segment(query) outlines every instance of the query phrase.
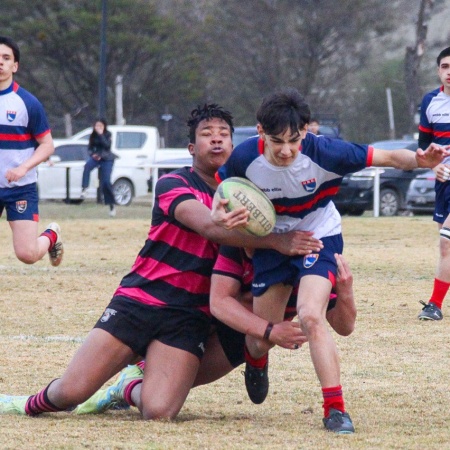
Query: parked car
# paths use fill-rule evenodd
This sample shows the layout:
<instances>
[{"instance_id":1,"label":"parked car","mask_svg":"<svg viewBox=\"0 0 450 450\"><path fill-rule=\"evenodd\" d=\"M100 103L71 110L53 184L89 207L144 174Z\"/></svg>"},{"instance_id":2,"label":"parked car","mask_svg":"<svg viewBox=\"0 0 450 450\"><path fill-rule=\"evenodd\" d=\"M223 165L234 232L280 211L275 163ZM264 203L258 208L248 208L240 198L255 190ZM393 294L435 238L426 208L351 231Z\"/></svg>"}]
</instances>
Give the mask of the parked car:
<instances>
[{"instance_id":1,"label":"parked car","mask_svg":"<svg viewBox=\"0 0 450 450\"><path fill-rule=\"evenodd\" d=\"M62 199L68 202L81 203L80 195L83 169L88 156L88 143L80 141L55 140L55 152L50 158L48 162L41 163L37 168L38 176L37 186L40 199ZM111 179L117 205L127 205L132 202L132 198L148 194L148 168L140 167L142 160L136 159L119 158L115 160ZM87 192L86 198L97 198L98 176L96 168L91 174L89 186Z\"/></svg>"},{"instance_id":2,"label":"parked car","mask_svg":"<svg viewBox=\"0 0 450 450\"><path fill-rule=\"evenodd\" d=\"M407 210L417 214L430 213L434 213L435 199L435 185L436 177L434 171L430 169L416 176L411 182L406 196Z\"/></svg>"},{"instance_id":3,"label":"parked car","mask_svg":"<svg viewBox=\"0 0 450 450\"><path fill-rule=\"evenodd\" d=\"M373 209L373 192L375 168L366 168L358 172L347 175L343 178L341 187L334 201L341 214L358 215L362 215L364 211ZM380 172L380 215L385 216L393 216L406 209L406 195L411 181L418 175L427 171L427 169L417 169L409 171L391 168L378 169ZM389 150L404 148L414 151L418 149L417 141L413 140L387 140L374 142L371 145L377 148Z\"/></svg>"}]
</instances>

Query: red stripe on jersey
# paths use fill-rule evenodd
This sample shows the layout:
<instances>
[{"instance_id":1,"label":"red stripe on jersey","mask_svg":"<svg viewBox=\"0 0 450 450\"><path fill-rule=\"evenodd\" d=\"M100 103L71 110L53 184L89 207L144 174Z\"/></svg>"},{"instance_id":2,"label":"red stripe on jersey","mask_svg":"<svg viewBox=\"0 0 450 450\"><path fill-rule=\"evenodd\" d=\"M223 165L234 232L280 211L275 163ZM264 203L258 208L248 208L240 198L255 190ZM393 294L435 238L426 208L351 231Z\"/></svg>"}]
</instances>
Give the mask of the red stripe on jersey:
<instances>
[{"instance_id":1,"label":"red stripe on jersey","mask_svg":"<svg viewBox=\"0 0 450 450\"><path fill-rule=\"evenodd\" d=\"M184 231L180 234L180 228L176 225L166 222L157 226L153 226L150 231L149 238L154 242L163 242L182 251L202 258L213 259L217 258L218 244L213 243L198 235L196 232Z\"/></svg>"},{"instance_id":2,"label":"red stripe on jersey","mask_svg":"<svg viewBox=\"0 0 450 450\"><path fill-rule=\"evenodd\" d=\"M327 197L336 195L340 187L332 187L318 193L313 199L308 202L301 205L289 206L274 205L277 214L288 213L297 213L310 208L321 200Z\"/></svg>"},{"instance_id":3,"label":"red stripe on jersey","mask_svg":"<svg viewBox=\"0 0 450 450\"><path fill-rule=\"evenodd\" d=\"M374 147L370 146L368 146L368 150L366 162L366 166L368 167L372 166L373 162Z\"/></svg>"},{"instance_id":4,"label":"red stripe on jersey","mask_svg":"<svg viewBox=\"0 0 450 450\"><path fill-rule=\"evenodd\" d=\"M2 133L4 134L0 134L0 140L5 141L25 141L30 140L33 138L31 134L27 133L27 134L18 135L14 134L8 134Z\"/></svg>"},{"instance_id":5,"label":"red stripe on jersey","mask_svg":"<svg viewBox=\"0 0 450 450\"><path fill-rule=\"evenodd\" d=\"M20 86L19 85L15 80L13 83L13 91L16 92L17 92Z\"/></svg>"},{"instance_id":6,"label":"red stripe on jersey","mask_svg":"<svg viewBox=\"0 0 450 450\"><path fill-rule=\"evenodd\" d=\"M243 265L234 259L228 258L223 255L219 254L213 269L221 272L228 273L237 277L241 277L243 270Z\"/></svg>"},{"instance_id":7,"label":"red stripe on jersey","mask_svg":"<svg viewBox=\"0 0 450 450\"><path fill-rule=\"evenodd\" d=\"M446 137L446 138L450 137L450 131L436 131L436 129L433 133L435 137L439 138Z\"/></svg>"},{"instance_id":8,"label":"red stripe on jersey","mask_svg":"<svg viewBox=\"0 0 450 450\"><path fill-rule=\"evenodd\" d=\"M34 136L37 138L39 138L43 137L51 132L51 130L47 130L42 133Z\"/></svg>"},{"instance_id":9,"label":"red stripe on jersey","mask_svg":"<svg viewBox=\"0 0 450 450\"><path fill-rule=\"evenodd\" d=\"M190 271L178 271L173 267L160 261L149 258L144 258L138 257L135 264L135 269L133 272L149 280L163 280L169 284L177 288L180 288L194 294L208 294L210 289L210 278Z\"/></svg>"},{"instance_id":10,"label":"red stripe on jersey","mask_svg":"<svg viewBox=\"0 0 450 450\"><path fill-rule=\"evenodd\" d=\"M433 129L432 128L428 128L422 125L419 125L418 129L423 132L431 134L433 133Z\"/></svg>"},{"instance_id":11,"label":"red stripe on jersey","mask_svg":"<svg viewBox=\"0 0 450 450\"><path fill-rule=\"evenodd\" d=\"M135 301L151 306L163 307L166 306L171 306L164 302L138 288L125 287L119 286L119 288L115 291L114 296L124 296L129 298ZM194 307L193 308L211 316L209 305Z\"/></svg>"}]
</instances>

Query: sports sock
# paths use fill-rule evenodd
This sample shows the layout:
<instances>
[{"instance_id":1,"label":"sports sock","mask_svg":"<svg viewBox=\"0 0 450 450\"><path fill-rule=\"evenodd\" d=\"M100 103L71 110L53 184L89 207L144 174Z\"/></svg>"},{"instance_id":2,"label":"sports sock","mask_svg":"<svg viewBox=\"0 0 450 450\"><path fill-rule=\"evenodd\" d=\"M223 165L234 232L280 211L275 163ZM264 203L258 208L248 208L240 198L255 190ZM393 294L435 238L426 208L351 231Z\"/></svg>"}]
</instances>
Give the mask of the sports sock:
<instances>
[{"instance_id":1,"label":"sports sock","mask_svg":"<svg viewBox=\"0 0 450 450\"><path fill-rule=\"evenodd\" d=\"M131 395L132 391L136 385L142 383L143 379L141 378L142 379L137 379L132 381L125 387L123 396L126 403L127 403L131 406L136 406L132 399Z\"/></svg>"},{"instance_id":2,"label":"sports sock","mask_svg":"<svg viewBox=\"0 0 450 450\"><path fill-rule=\"evenodd\" d=\"M436 278L435 278L434 282L434 286L431 298L430 297L429 303L433 303L434 304L440 309L442 308L442 305L445 297L449 289L450 285L450 283L445 282Z\"/></svg>"},{"instance_id":3,"label":"sports sock","mask_svg":"<svg viewBox=\"0 0 450 450\"><path fill-rule=\"evenodd\" d=\"M42 232L40 236L44 236L48 238L50 241L49 251L51 249L52 249L55 244L57 240L57 235L53 230L47 229L43 232Z\"/></svg>"},{"instance_id":4,"label":"sports sock","mask_svg":"<svg viewBox=\"0 0 450 450\"><path fill-rule=\"evenodd\" d=\"M136 364L139 367L144 371L145 369L145 360L142 360Z\"/></svg>"},{"instance_id":5,"label":"sports sock","mask_svg":"<svg viewBox=\"0 0 450 450\"><path fill-rule=\"evenodd\" d=\"M266 365L268 361L268 353L267 353L260 358L253 358L250 354L247 348L245 345L244 349L245 361L255 368L263 369Z\"/></svg>"},{"instance_id":6,"label":"sports sock","mask_svg":"<svg viewBox=\"0 0 450 450\"><path fill-rule=\"evenodd\" d=\"M340 384L339 386L333 387L322 388L322 392L324 400L323 406L324 410L324 417L326 418L328 417L330 408L338 410L344 413L345 412L345 408L343 396L342 386Z\"/></svg>"},{"instance_id":7,"label":"sports sock","mask_svg":"<svg viewBox=\"0 0 450 450\"><path fill-rule=\"evenodd\" d=\"M31 416L35 416L44 412L53 412L64 411L68 408L60 408L55 405L50 401L48 397L47 392L50 386L55 380L53 380L46 388L42 390L38 393L29 397L25 406L25 410L26 414Z\"/></svg>"}]
</instances>

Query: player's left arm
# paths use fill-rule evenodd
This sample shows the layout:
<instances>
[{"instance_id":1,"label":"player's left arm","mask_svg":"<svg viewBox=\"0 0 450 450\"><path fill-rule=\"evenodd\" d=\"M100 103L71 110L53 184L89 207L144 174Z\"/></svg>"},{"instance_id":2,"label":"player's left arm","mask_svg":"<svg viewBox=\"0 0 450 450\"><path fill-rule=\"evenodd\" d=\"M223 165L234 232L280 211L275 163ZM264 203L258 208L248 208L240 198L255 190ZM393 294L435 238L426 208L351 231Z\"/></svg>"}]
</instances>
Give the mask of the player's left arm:
<instances>
[{"instance_id":1,"label":"player's left arm","mask_svg":"<svg viewBox=\"0 0 450 450\"><path fill-rule=\"evenodd\" d=\"M35 150L30 158L23 162L20 166L10 169L6 173L6 179L10 182L18 181L21 178L26 175L27 172L42 162L46 161L54 152L54 148L53 139L50 132L46 134L38 137L36 139L38 146Z\"/></svg>"},{"instance_id":2,"label":"player's left arm","mask_svg":"<svg viewBox=\"0 0 450 450\"><path fill-rule=\"evenodd\" d=\"M339 334L343 336L349 336L354 330L357 312L354 298L353 285L353 275L347 262L341 254L335 254L337 264L336 293L337 295L336 306L327 312L326 317L333 329Z\"/></svg>"},{"instance_id":3,"label":"player's left arm","mask_svg":"<svg viewBox=\"0 0 450 450\"><path fill-rule=\"evenodd\" d=\"M416 152L407 149L389 150L385 150L374 148L372 156L372 165L382 167L393 167L405 170L412 170L419 167L424 168L432 168L441 163L445 157L450 156L450 146L442 146L435 143L431 143L426 150L418 148Z\"/></svg>"}]
</instances>

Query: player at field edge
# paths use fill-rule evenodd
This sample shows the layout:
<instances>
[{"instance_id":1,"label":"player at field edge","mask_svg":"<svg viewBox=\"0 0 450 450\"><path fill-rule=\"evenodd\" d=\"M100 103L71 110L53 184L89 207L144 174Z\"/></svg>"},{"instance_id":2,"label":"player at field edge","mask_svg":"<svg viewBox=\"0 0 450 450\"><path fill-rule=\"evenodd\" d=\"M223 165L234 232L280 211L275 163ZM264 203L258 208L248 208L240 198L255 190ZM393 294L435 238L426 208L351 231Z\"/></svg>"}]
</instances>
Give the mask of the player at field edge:
<instances>
[{"instance_id":1,"label":"player at field edge","mask_svg":"<svg viewBox=\"0 0 450 450\"><path fill-rule=\"evenodd\" d=\"M323 422L326 429L339 433L354 433L354 426L345 407L340 375L339 359L336 345L326 325L325 313L331 289L335 285L336 265L334 254L343 252L341 218L332 201L345 174L358 171L368 166L385 166L411 170L417 167L434 167L450 154L449 149L433 143L426 150L418 149L415 154L406 149L389 151L315 135L307 132L311 109L296 89L284 89L265 97L257 113L257 128L259 136L249 139L237 146L227 161L217 172L217 182L233 176L247 178L265 192L273 202L277 215L277 220L274 231L280 233L295 230L311 231L325 245L319 252L303 256L282 255L275 250L256 249L253 259L254 275L252 290L254 296L253 311L269 322L265 335L270 335L272 324L282 320L286 304L294 286L299 283L297 309L300 325L308 340L312 361L322 389L324 414ZM246 385L249 396L255 403L262 403L268 392L268 352L272 345L268 340L246 336ZM237 223L231 226L224 215L226 200L219 200L213 209L212 216L215 223L229 230L244 223Z\"/></svg>"},{"instance_id":2,"label":"player at field edge","mask_svg":"<svg viewBox=\"0 0 450 450\"><path fill-rule=\"evenodd\" d=\"M439 259L436 270L432 293L428 303L420 301L424 306L418 317L421 320L437 321L443 319L442 306L450 285L450 201L450 158L446 158L443 162L434 169L436 176L435 188L436 194L435 208L433 217L433 221L437 222L439 231ZM437 59L437 72L442 85L424 96L421 105L418 144L420 148L425 148L433 142L443 145L450 145L450 46L439 52Z\"/></svg>"},{"instance_id":3,"label":"player at field edge","mask_svg":"<svg viewBox=\"0 0 450 450\"><path fill-rule=\"evenodd\" d=\"M188 121L190 143L188 149L193 158L193 166L179 169L161 178L157 183L150 230L144 246L139 253L130 273L123 278L110 303L75 355L62 376L33 396L0 396L0 413L35 416L45 412L63 411L82 403L94 394L108 380L127 365L142 357L150 362L143 378L134 373L121 379L121 394L128 401L135 385L142 382L140 411L144 419L172 419L178 414L196 378L210 330L211 318L209 305L210 279L220 244L274 248L285 254L308 254L321 248L322 243L308 232L297 232L270 235L264 238L245 235L237 231L229 231L215 225L211 219L210 209L217 184L215 173L232 152L232 115L213 103L193 110ZM245 208L225 215L227 221L241 223L247 220L248 213ZM300 345L305 340L297 324L290 324L288 331L293 334L294 345Z\"/></svg>"},{"instance_id":4,"label":"player at field edge","mask_svg":"<svg viewBox=\"0 0 450 450\"><path fill-rule=\"evenodd\" d=\"M253 272L250 249L243 249L235 247L221 246L213 271L210 298L211 311L218 320L213 321L213 331L207 341L205 353L200 365L193 387L209 383L226 375L245 361L244 353L245 333L262 338L268 322L252 313L252 296L250 291ZM338 266L338 273L336 281L336 291L330 298L326 316L329 323L337 333L347 337L354 329L356 317L356 308L353 292L353 278L349 266L342 255L335 255ZM145 364L142 360L137 366L129 366L122 371L116 382L106 389L101 389L84 403L75 409L75 414L97 414L115 407L126 407L130 404L121 396L121 382L130 374L143 376ZM296 295L292 294L285 311L284 321L275 324L269 338L272 343L288 349L299 347L298 341L289 328L293 325L289 322L296 314ZM130 397L135 405L141 404L141 386L139 382L132 390Z\"/></svg>"},{"instance_id":5,"label":"player at field edge","mask_svg":"<svg viewBox=\"0 0 450 450\"><path fill-rule=\"evenodd\" d=\"M19 260L27 264L33 264L41 259L48 252L51 265L58 266L61 262L63 255L63 247L59 225L55 223L49 224L44 232L38 235L38 223L39 219L36 166L49 158L54 151L52 135L43 106L34 96L14 82L14 74L18 71L20 59L20 48L10 37L0 36L0 217L6 209L6 217L12 232L14 252Z\"/></svg>"}]
</instances>

